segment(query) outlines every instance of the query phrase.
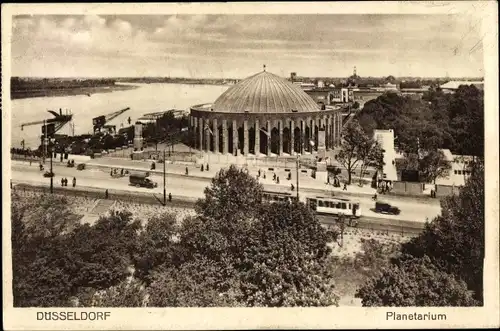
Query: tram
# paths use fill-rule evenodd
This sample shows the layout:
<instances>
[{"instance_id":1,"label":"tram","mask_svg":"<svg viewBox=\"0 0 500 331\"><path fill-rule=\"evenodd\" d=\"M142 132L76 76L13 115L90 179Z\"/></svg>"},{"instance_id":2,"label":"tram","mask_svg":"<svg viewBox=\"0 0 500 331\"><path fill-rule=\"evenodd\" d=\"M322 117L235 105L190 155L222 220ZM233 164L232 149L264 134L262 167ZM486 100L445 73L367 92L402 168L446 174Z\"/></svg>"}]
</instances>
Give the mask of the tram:
<instances>
[{"instance_id":1,"label":"tram","mask_svg":"<svg viewBox=\"0 0 500 331\"><path fill-rule=\"evenodd\" d=\"M282 202L286 201L291 202L297 201L297 197L291 193L289 192L282 192L264 191L262 195L262 200L265 202L271 203L278 202Z\"/></svg>"},{"instance_id":2,"label":"tram","mask_svg":"<svg viewBox=\"0 0 500 331\"><path fill-rule=\"evenodd\" d=\"M318 214L327 215L333 215L338 216L342 215L347 216L351 218L360 218L362 214L359 202L353 201L349 199L345 198L323 197L317 197L313 198L307 198L306 201L307 206Z\"/></svg>"}]
</instances>

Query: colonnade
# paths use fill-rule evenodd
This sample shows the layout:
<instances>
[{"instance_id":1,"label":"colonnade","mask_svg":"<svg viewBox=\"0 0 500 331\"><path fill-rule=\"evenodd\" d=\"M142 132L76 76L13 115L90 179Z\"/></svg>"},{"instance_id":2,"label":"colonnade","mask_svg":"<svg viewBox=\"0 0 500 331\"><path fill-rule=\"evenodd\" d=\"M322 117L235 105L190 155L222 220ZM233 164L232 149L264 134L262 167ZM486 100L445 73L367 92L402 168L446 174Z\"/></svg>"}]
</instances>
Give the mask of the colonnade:
<instances>
[{"instance_id":1,"label":"colonnade","mask_svg":"<svg viewBox=\"0 0 500 331\"><path fill-rule=\"evenodd\" d=\"M316 116L306 116L309 114L301 114L295 117L271 118L257 114L245 114L246 116L238 118L236 114L215 114L208 112L191 112L190 123L194 147L200 150L236 155L289 155L309 153L322 149L330 150L340 144L340 135L342 128L342 114L330 111Z\"/></svg>"}]
</instances>

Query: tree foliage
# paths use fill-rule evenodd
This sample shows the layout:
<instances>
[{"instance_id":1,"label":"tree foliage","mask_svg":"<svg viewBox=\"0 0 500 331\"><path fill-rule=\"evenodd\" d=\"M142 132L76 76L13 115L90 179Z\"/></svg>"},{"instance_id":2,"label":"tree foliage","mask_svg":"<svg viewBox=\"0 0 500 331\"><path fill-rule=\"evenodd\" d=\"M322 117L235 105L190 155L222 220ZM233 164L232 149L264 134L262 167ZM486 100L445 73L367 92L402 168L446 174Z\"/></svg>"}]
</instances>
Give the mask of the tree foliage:
<instances>
[{"instance_id":1,"label":"tree foliage","mask_svg":"<svg viewBox=\"0 0 500 331\"><path fill-rule=\"evenodd\" d=\"M376 147L373 141L364 131L357 121L355 120L348 123L342 132L342 140L340 152L336 155L336 159L348 172L348 184L351 184L352 173L363 160L364 159L368 161L369 157L372 156L371 149Z\"/></svg>"},{"instance_id":2,"label":"tree foliage","mask_svg":"<svg viewBox=\"0 0 500 331\"><path fill-rule=\"evenodd\" d=\"M368 283L357 292L357 297L361 297L363 306L377 307L386 306L409 307L456 306L472 306L476 303L466 285L463 281L455 279L453 275L439 270L426 255L422 258L415 258L413 257L403 260L391 265L383 271L380 277L369 280Z\"/></svg>"},{"instance_id":3,"label":"tree foliage","mask_svg":"<svg viewBox=\"0 0 500 331\"><path fill-rule=\"evenodd\" d=\"M235 220L255 215L256 207L260 204L262 197L262 187L255 178L248 175L243 169L239 169L232 164L228 169L221 169L212 180L210 185L204 191L205 197L197 201L195 208L197 213L205 217L217 219L222 219L230 223Z\"/></svg>"},{"instance_id":4,"label":"tree foliage","mask_svg":"<svg viewBox=\"0 0 500 331\"><path fill-rule=\"evenodd\" d=\"M130 214L122 213L114 213L108 217L100 218L94 226L84 225L77 225L71 232L60 226L61 220L56 218L62 217L57 209L65 206L55 205L53 197L44 197L36 202L47 211L45 224L56 224L48 236L36 227L31 226L33 213L22 212L15 203L13 207L13 283L14 305L18 307L40 307L63 306L71 305L69 298L78 297L79 291L86 288L105 289L120 282L129 274L128 269L130 265L130 254L136 241L136 232L139 224L130 221ZM75 215L65 215L71 219ZM25 208L30 209L30 205Z\"/></svg>"},{"instance_id":5,"label":"tree foliage","mask_svg":"<svg viewBox=\"0 0 500 331\"><path fill-rule=\"evenodd\" d=\"M400 149L410 154L417 153L417 137L421 149L431 151L441 148L450 149L454 154L482 156L484 148L484 93L473 86L461 86L454 94L446 94L439 90L432 90L425 94L421 100L389 92L373 100L368 101L356 116L364 130L370 135L374 129L394 129Z\"/></svg>"},{"instance_id":6,"label":"tree foliage","mask_svg":"<svg viewBox=\"0 0 500 331\"><path fill-rule=\"evenodd\" d=\"M442 203L442 214L429 223L419 236L402 245L401 255L393 259L390 267L386 268L382 276L375 277L358 290L357 296L361 298L366 306L394 305L399 306L411 305L436 306L461 306L482 305L483 297L484 231L484 165L480 162L473 165L472 175L458 195L445 198Z\"/></svg>"}]
</instances>

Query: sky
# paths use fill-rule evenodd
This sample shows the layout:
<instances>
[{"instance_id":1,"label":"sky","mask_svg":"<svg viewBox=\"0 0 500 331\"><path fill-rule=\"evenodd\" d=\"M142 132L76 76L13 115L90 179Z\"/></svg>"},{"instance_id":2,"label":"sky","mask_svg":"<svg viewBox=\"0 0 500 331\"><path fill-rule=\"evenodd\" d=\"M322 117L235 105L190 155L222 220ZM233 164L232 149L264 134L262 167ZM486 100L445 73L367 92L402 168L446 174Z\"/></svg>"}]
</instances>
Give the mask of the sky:
<instances>
[{"instance_id":1,"label":"sky","mask_svg":"<svg viewBox=\"0 0 500 331\"><path fill-rule=\"evenodd\" d=\"M125 77L158 76L210 78L243 78L258 72L266 65L267 70L281 76L288 76L292 71L301 76L348 77L356 65L358 76L475 77L483 77L483 46L480 20L464 15L397 15L393 14L367 15L294 15L103 15L97 16L37 15L13 17L12 38L12 75L26 77Z\"/></svg>"}]
</instances>

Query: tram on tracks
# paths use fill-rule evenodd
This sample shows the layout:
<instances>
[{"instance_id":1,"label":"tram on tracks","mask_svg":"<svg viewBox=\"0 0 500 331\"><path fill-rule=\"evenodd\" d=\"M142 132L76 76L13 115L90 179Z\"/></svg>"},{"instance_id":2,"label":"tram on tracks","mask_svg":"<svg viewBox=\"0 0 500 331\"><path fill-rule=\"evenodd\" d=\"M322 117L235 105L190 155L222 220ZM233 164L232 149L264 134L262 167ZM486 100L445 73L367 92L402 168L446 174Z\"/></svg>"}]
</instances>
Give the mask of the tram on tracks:
<instances>
[{"instance_id":1,"label":"tram on tracks","mask_svg":"<svg viewBox=\"0 0 500 331\"><path fill-rule=\"evenodd\" d=\"M349 226L355 226L358 224L358 220L362 215L362 214L359 202L350 199L344 198L326 197L322 197L318 196L313 198L306 198L306 205L318 215L326 216L330 216L336 219L344 216L347 220Z\"/></svg>"}]
</instances>

